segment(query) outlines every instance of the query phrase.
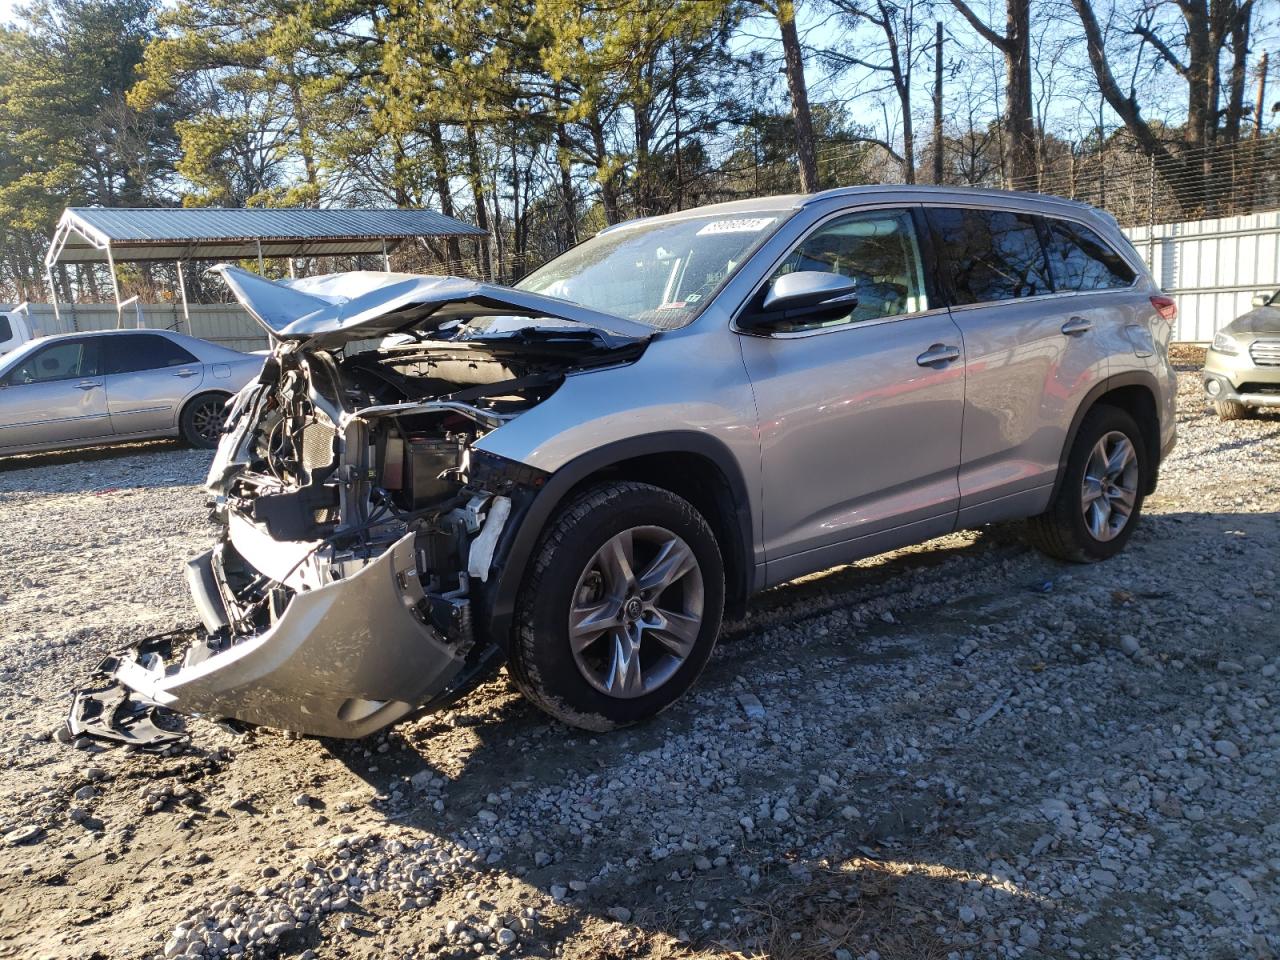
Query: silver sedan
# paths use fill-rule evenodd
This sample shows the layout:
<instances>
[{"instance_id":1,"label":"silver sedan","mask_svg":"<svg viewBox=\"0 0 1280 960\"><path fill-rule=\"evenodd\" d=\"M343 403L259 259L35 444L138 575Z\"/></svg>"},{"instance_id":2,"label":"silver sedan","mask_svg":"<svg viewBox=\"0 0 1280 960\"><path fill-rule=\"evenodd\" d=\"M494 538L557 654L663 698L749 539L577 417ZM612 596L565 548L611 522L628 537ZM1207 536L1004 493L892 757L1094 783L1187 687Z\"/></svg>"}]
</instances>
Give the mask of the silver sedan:
<instances>
[{"instance_id":1,"label":"silver sedan","mask_svg":"<svg viewBox=\"0 0 1280 960\"><path fill-rule=\"evenodd\" d=\"M226 400L259 375L264 357L235 351L212 343L164 330L120 330L52 336L36 339L0 359L0 455L103 444L144 438L178 436L198 448L214 448L220 436Z\"/></svg>"}]
</instances>

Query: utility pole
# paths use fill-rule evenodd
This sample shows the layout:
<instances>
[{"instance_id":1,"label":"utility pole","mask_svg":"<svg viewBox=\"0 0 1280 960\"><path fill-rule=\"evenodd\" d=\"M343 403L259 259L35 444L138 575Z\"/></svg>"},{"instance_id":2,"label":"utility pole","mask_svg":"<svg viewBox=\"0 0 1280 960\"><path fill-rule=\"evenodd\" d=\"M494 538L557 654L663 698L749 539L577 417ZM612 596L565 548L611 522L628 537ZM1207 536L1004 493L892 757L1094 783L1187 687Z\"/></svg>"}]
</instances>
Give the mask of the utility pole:
<instances>
[{"instance_id":1,"label":"utility pole","mask_svg":"<svg viewBox=\"0 0 1280 960\"><path fill-rule=\"evenodd\" d=\"M943 159L943 24L939 20L936 25L934 70L935 74L934 97L934 130L933 175L934 184L942 185L944 168Z\"/></svg>"},{"instance_id":2,"label":"utility pole","mask_svg":"<svg viewBox=\"0 0 1280 960\"><path fill-rule=\"evenodd\" d=\"M1254 122L1253 139L1261 138L1264 113L1264 105L1266 89L1266 81L1268 66L1268 52L1264 51L1260 57L1257 93L1254 114Z\"/></svg>"}]
</instances>

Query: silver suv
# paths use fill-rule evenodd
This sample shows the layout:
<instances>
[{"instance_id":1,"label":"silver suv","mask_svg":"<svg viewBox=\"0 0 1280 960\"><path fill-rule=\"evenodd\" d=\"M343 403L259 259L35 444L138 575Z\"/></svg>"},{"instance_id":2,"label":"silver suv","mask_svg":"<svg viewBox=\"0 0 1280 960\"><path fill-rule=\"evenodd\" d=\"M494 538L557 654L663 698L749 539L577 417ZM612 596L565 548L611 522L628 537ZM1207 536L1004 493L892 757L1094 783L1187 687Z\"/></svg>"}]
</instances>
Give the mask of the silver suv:
<instances>
[{"instance_id":1,"label":"silver suv","mask_svg":"<svg viewBox=\"0 0 1280 960\"><path fill-rule=\"evenodd\" d=\"M1079 203L1036 195L912 187L865 187L717 205L614 226L537 270L512 289L458 279L358 272L276 284L229 266L222 276L276 342L261 379L237 397L208 478L223 536L186 571L206 632L180 656L159 640L107 662L106 672L140 702L336 737L360 737L416 711L452 702L505 662L516 685L540 708L571 725L600 731L652 717L688 690L709 658L724 616L739 616L753 592L824 568L984 523L1027 517L1033 543L1054 557L1082 563L1111 557L1127 543L1174 436L1175 377L1166 354L1174 312L1110 217ZM94 712L83 698L72 712L72 727L92 728Z\"/></svg>"}]
</instances>

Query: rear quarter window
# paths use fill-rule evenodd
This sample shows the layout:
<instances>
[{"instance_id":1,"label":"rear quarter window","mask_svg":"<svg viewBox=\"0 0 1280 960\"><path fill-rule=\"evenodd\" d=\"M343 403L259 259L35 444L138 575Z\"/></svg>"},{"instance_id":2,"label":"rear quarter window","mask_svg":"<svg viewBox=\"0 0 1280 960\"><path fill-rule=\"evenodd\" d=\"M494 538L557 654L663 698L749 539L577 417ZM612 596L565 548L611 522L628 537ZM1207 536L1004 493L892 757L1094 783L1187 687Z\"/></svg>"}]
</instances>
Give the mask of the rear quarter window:
<instances>
[{"instance_id":1,"label":"rear quarter window","mask_svg":"<svg viewBox=\"0 0 1280 960\"><path fill-rule=\"evenodd\" d=\"M5 343L13 338L12 326L7 315L0 314L0 343Z\"/></svg>"},{"instance_id":2,"label":"rear quarter window","mask_svg":"<svg viewBox=\"0 0 1280 960\"><path fill-rule=\"evenodd\" d=\"M1136 273L1118 252L1089 227L1068 221L1045 218L1046 242L1055 285L1058 290L1071 291L1089 291L1129 287L1136 278Z\"/></svg>"}]
</instances>

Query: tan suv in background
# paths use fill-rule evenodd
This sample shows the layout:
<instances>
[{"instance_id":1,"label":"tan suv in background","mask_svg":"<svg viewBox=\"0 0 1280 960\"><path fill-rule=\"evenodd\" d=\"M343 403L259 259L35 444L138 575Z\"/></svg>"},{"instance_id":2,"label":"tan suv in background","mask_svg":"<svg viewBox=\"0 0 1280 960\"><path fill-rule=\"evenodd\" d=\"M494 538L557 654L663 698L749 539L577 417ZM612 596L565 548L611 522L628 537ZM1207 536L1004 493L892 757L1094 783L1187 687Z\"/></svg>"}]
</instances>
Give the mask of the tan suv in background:
<instances>
[{"instance_id":1,"label":"tan suv in background","mask_svg":"<svg viewBox=\"0 0 1280 960\"><path fill-rule=\"evenodd\" d=\"M1250 417L1258 407L1280 407L1280 291L1255 295L1252 310L1239 317L1215 335L1207 355L1203 376L1206 393L1214 405L1221 420L1235 420Z\"/></svg>"}]
</instances>

